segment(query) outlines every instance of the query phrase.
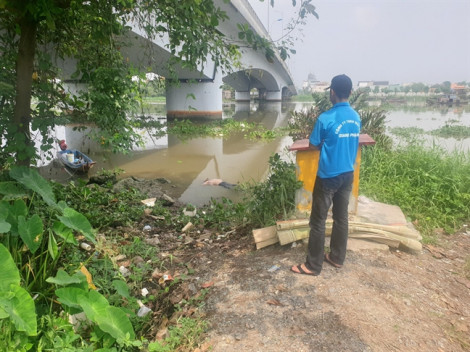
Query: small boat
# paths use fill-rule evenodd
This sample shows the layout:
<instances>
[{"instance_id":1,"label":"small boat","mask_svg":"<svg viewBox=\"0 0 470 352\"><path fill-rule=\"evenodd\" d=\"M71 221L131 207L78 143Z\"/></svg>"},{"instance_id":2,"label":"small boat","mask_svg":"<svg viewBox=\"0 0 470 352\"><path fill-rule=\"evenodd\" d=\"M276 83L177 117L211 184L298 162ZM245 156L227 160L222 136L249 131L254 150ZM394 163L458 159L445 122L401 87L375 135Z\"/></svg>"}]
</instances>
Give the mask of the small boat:
<instances>
[{"instance_id":1,"label":"small boat","mask_svg":"<svg viewBox=\"0 0 470 352\"><path fill-rule=\"evenodd\" d=\"M60 161L67 167L72 170L85 173L89 171L90 167L91 169L95 163L92 159L80 151L75 149L67 149L58 151L57 155Z\"/></svg>"},{"instance_id":2,"label":"small boat","mask_svg":"<svg viewBox=\"0 0 470 352\"><path fill-rule=\"evenodd\" d=\"M65 140L60 140L59 145L61 150L57 154L58 158L63 165L76 172L80 172L87 173L91 167L92 168L95 163L92 159L80 151L75 149L68 149Z\"/></svg>"}]
</instances>

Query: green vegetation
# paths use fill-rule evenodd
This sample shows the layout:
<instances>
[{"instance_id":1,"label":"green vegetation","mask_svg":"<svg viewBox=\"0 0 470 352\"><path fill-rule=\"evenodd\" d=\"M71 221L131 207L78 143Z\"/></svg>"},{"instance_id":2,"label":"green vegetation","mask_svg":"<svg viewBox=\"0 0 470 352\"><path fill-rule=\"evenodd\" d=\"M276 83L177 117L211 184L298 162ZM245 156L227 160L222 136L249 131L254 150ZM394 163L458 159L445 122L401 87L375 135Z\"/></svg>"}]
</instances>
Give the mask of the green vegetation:
<instances>
[{"instance_id":1,"label":"green vegetation","mask_svg":"<svg viewBox=\"0 0 470 352\"><path fill-rule=\"evenodd\" d=\"M76 123L92 123L100 128L100 133L93 136L105 146L116 151L129 150L141 141L139 135L134 133L137 123L133 116L136 112L140 98L139 85L132 77L138 76L145 80L145 72L137 71L119 49L131 44L123 40L129 33L128 21L133 20L149 38L165 34L169 41L168 49L173 53L168 63L169 69L184 61L183 65L189 69L204 65L207 57L213 57L221 67L228 68L237 62L239 54L237 45L229 42L216 28L219 23L227 19L227 15L208 0L199 1L195 3L114 1L86 2L61 1L19 2L15 0L5 0L0 7L0 46L3 53L0 62L3 68L2 77L0 120L2 138L8 141L0 156L2 163L15 161L27 165L36 157L37 152L31 142L30 123L33 131L39 131L43 137L41 145L44 150L52 149L55 141L46 134L56 123L55 117L67 115ZM71 78L88 84L88 89L73 95L67 94L60 80L62 78L50 52L62 58L76 59L77 64ZM163 26L149 25L149 21L168 24ZM36 102L35 109L31 110L31 101ZM154 94L147 89L144 94ZM41 46L47 42L47 50Z\"/></svg>"},{"instance_id":2,"label":"green vegetation","mask_svg":"<svg viewBox=\"0 0 470 352\"><path fill-rule=\"evenodd\" d=\"M431 132L431 134L440 137L447 138L451 137L456 139L459 140L463 139L470 138L470 127L452 124L446 124L446 125L438 129Z\"/></svg>"},{"instance_id":3,"label":"green vegetation","mask_svg":"<svg viewBox=\"0 0 470 352\"><path fill-rule=\"evenodd\" d=\"M449 233L453 233L470 219L470 160L468 155L456 152L450 154L436 147L428 150L419 143L411 143L393 150L380 144L363 148L361 171L360 193L382 202L399 206L407 216L425 236L425 240L431 241L434 229L443 228Z\"/></svg>"},{"instance_id":4,"label":"green vegetation","mask_svg":"<svg viewBox=\"0 0 470 352\"><path fill-rule=\"evenodd\" d=\"M159 351L192 350L201 343L208 325L193 311L202 304L208 291L204 288L192 296L183 288L185 279L194 272L183 263L173 263L172 256L160 259L158 246L150 246L143 241L141 232L129 235L130 228L141 227L145 206L139 201L145 197L133 188L118 192L111 190L117 173L104 171L103 175L106 180L102 185L88 184L82 181L62 185L45 181L34 169L14 168L0 181L0 263L3 272L0 284L0 350L60 350L89 351L101 348L114 351ZM271 224L277 219L288 217L295 209L294 194L300 185L295 176L295 166L290 162L283 161L277 154L270 158L270 170L266 182L239 186L245 200L237 204L227 199L215 200L196 210L196 215L190 217L184 214L183 209L170 208L160 201L152 208L151 215L159 219L159 230L171 233L181 233L181 228L190 221L207 231L231 233L235 229L249 233L251 228ZM167 268L176 266L182 274L166 281L163 276L152 284L148 280L156 269L164 273ZM151 342L154 338L153 329L173 317L178 317L169 327L169 332L163 340ZM142 305L155 307L159 315L138 316ZM118 256L141 259L127 263L128 275L122 272ZM136 299L145 285L153 287L152 292L140 302ZM68 321L71 316L76 321L72 324Z\"/></svg>"},{"instance_id":5,"label":"green vegetation","mask_svg":"<svg viewBox=\"0 0 470 352\"><path fill-rule=\"evenodd\" d=\"M263 182L255 184L244 184L243 189L245 194L246 216L251 227L256 228L274 225L276 221L289 218L295 209L295 194L296 190L301 188L302 183L296 179L295 166L292 162L281 161L280 155L276 154L269 159L270 170L267 179Z\"/></svg>"},{"instance_id":6,"label":"green vegetation","mask_svg":"<svg viewBox=\"0 0 470 352\"><path fill-rule=\"evenodd\" d=\"M232 120L234 119L225 119L223 120L218 120L207 123L199 123L186 120L176 120L168 124L167 132L168 134L177 136L180 140L185 140L204 137L227 137L236 133L242 133L246 138L254 140L271 140L286 133L283 129L269 130L260 124L251 122Z\"/></svg>"},{"instance_id":7,"label":"green vegetation","mask_svg":"<svg viewBox=\"0 0 470 352\"><path fill-rule=\"evenodd\" d=\"M113 351L192 351L201 345L208 324L196 313L209 291L206 287L189 293L186 282L195 272L185 263L174 260L171 251L162 254L160 245L148 245L141 230L148 217L154 218L161 234L168 234L171 242L183 246L181 231L189 221L212 241L222 241L236 231L238 236L250 236L252 229L273 225L276 221L289 218L295 211L295 192L302 185L297 181L295 164L276 154L269 158L269 171L263 182L248 182L235 186L242 196L239 203L223 198L197 208L188 204L183 207L171 206L159 199L150 211L140 201L147 197L132 187L119 192L112 189L118 172L102 170L103 182L99 185L77 181L62 185L44 180L35 170L23 167L14 167L0 175L0 322L0 350L90 351L99 349ZM434 230L441 228L451 234L470 220L470 158L468 154L455 152L449 153L437 148L425 149L418 138L422 131L418 129L395 129L391 131L408 142L394 148L385 133L386 110L366 106L366 93L358 91L351 98L351 103L361 114L363 133L368 133L377 141L376 145L363 148L361 171L360 193L378 201L398 205L424 236L426 242L434 241ZM167 125L168 131L182 139L227 136L238 132L249 138L268 140L289 133L293 139L306 138L319 114L330 107L327 95L313 95L314 106L306 112L293 112L287 129L267 130L260 125L229 119L204 124L186 121L175 121ZM449 121L448 125L432 134L445 133L454 137L468 138L467 130L457 125L458 121ZM155 327L166 326L169 330L161 340L155 341ZM153 314L139 314L143 308L152 307ZM149 295L141 296L142 289L149 287ZM194 215L185 215L184 208L195 211ZM169 279L169 269L180 273ZM467 260L464 272L469 275L469 265ZM68 321L70 317L80 320L73 324Z\"/></svg>"},{"instance_id":8,"label":"green vegetation","mask_svg":"<svg viewBox=\"0 0 470 352\"><path fill-rule=\"evenodd\" d=\"M390 132L395 135L402 138L406 141L416 141L418 136L428 134L434 136L445 138L455 138L456 140L460 140L470 138L470 127L454 124L451 123L453 122L449 122L441 128L427 132L420 128L414 127L406 127L408 128L397 127L390 129Z\"/></svg>"},{"instance_id":9,"label":"green vegetation","mask_svg":"<svg viewBox=\"0 0 470 352\"><path fill-rule=\"evenodd\" d=\"M382 142L388 145L392 142L385 134L385 126L386 112L384 109L376 107L368 107L366 102L367 98L367 93L361 89L353 93L349 99L350 103L358 112L361 117L362 125L361 133L367 133L376 140L382 140ZM319 115L331 107L331 103L327 94L319 94L317 93L312 95L314 103L309 110L299 112L295 111L292 113L288 123L289 128L287 133L295 140L308 138Z\"/></svg>"},{"instance_id":10,"label":"green vegetation","mask_svg":"<svg viewBox=\"0 0 470 352\"><path fill-rule=\"evenodd\" d=\"M301 94L294 96L292 99L292 101L299 102L311 102L313 101L312 96L312 94Z\"/></svg>"},{"instance_id":11,"label":"green vegetation","mask_svg":"<svg viewBox=\"0 0 470 352\"><path fill-rule=\"evenodd\" d=\"M155 96L157 97L149 96L144 96L142 99L144 103L165 103L166 101L166 97L164 96Z\"/></svg>"},{"instance_id":12,"label":"green vegetation","mask_svg":"<svg viewBox=\"0 0 470 352\"><path fill-rule=\"evenodd\" d=\"M150 68L143 62L134 62L125 54L126 50L135 50L130 22L149 40L159 37L167 38L166 48L171 55L158 61L168 73L166 77L168 85L176 77L175 68L180 66L187 70L199 71L211 60L220 71L227 72L239 67L240 50L242 46L261 51L269 62L273 62L276 52L285 60L292 52L292 39L288 36L278 43L274 43L259 35L247 25L236 23L238 37L236 41L223 35L219 28L219 24L229 19L227 14L211 0L177 2L166 0L134 1L130 0L72 1L55 0L39 1L3 0L0 5L0 64L2 68L0 90L0 139L7 142L0 151L0 164L18 163L29 166L38 156L39 152L32 141L40 135L41 150L48 151L54 147L56 141L47 134L58 124L66 120L81 124L91 124L97 127L90 136L112 151L125 152L142 143L142 137L134 131L139 126L138 112L142 107L143 96L157 96L162 94L162 82L148 83L146 70ZM301 1L297 17L289 24L290 28L304 24L309 15L318 16L310 0ZM70 77L62 76L55 58L76 63ZM86 88L72 94L64 87L63 79L70 79L86 84ZM150 46L140 48L142 57L153 57L155 53Z\"/></svg>"},{"instance_id":13,"label":"green vegetation","mask_svg":"<svg viewBox=\"0 0 470 352\"><path fill-rule=\"evenodd\" d=\"M421 128L413 127L409 127L403 128L405 127L397 127L390 129L390 132L395 135L409 141L414 139L419 135L425 134L425 131Z\"/></svg>"},{"instance_id":14,"label":"green vegetation","mask_svg":"<svg viewBox=\"0 0 470 352\"><path fill-rule=\"evenodd\" d=\"M356 91L351 97L350 101L362 117L362 133L367 133L377 141L376 145L363 148L361 171L360 193L379 201L399 206L406 215L424 235L426 241L432 241L433 231L438 228L443 228L449 233L453 233L470 219L470 155L456 152L450 154L436 147L429 149L423 147L419 136L425 133L422 129L412 128L393 128L391 133L404 139L406 143L393 149L391 139L385 135L385 126L386 112L383 108L369 107L363 103L368 99L364 91ZM330 107L327 96L322 94L313 94L314 104L307 112L293 112L289 121L290 133L294 140L308 137L319 114ZM468 138L468 129L449 122L446 126L430 133L444 137Z\"/></svg>"},{"instance_id":15,"label":"green vegetation","mask_svg":"<svg viewBox=\"0 0 470 352\"><path fill-rule=\"evenodd\" d=\"M170 328L168 337L161 342L157 341L149 344L148 349L149 352L169 352L176 351L183 346L188 349L195 349L203 337L203 333L207 330L207 324L203 321L186 318L182 318L177 325Z\"/></svg>"}]
</instances>

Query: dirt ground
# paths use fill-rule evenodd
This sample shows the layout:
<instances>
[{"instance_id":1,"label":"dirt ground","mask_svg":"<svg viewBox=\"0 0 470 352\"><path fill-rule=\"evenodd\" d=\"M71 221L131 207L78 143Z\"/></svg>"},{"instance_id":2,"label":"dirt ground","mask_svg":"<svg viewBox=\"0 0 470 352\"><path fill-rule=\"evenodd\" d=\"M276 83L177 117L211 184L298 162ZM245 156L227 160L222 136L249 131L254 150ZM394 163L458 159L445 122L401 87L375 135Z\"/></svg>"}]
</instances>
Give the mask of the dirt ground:
<instances>
[{"instance_id":1,"label":"dirt ground","mask_svg":"<svg viewBox=\"0 0 470 352\"><path fill-rule=\"evenodd\" d=\"M470 351L470 230L466 227L452 236L439 234L437 244L424 246L422 251L412 254L390 248L362 249L351 244L343 268L337 269L324 262L322 274L317 277L295 274L290 271L290 266L305 262L306 244L302 241L282 246L277 244L257 250L251 232L239 230L224 234L212 234L202 231L189 234L172 254L177 262L183 262L194 270L189 285L194 288L210 287L203 306L199 312L210 324L206 342L195 351L231 352L254 351L272 352L333 351L443 351L447 352ZM159 244L165 248L165 241Z\"/></svg>"},{"instance_id":2,"label":"dirt ground","mask_svg":"<svg viewBox=\"0 0 470 352\"><path fill-rule=\"evenodd\" d=\"M213 351L410 351L470 351L470 281L467 277L470 248L470 233L463 232L452 236L441 235L439 245L427 247L418 255L392 250L371 250L349 251L343 268L337 269L325 263L321 276L315 277L295 274L290 271L290 266L304 262L306 245L275 245L255 251L253 241L248 236L228 241L221 250L202 250L190 259L200 284L213 283L203 311L211 325L206 346L211 346ZM269 271L274 264L281 267L275 271Z\"/></svg>"}]
</instances>

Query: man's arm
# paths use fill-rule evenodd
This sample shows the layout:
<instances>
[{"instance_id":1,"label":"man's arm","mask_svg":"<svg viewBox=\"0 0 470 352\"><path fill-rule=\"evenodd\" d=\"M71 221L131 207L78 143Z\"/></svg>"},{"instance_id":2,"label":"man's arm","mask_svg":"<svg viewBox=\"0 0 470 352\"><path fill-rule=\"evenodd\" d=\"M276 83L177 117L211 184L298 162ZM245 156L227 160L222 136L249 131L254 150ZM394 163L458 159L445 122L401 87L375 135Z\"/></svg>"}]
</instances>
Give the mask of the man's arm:
<instances>
[{"instance_id":1,"label":"man's arm","mask_svg":"<svg viewBox=\"0 0 470 352\"><path fill-rule=\"evenodd\" d=\"M319 147L316 146L309 142L309 148L312 150L320 150Z\"/></svg>"}]
</instances>

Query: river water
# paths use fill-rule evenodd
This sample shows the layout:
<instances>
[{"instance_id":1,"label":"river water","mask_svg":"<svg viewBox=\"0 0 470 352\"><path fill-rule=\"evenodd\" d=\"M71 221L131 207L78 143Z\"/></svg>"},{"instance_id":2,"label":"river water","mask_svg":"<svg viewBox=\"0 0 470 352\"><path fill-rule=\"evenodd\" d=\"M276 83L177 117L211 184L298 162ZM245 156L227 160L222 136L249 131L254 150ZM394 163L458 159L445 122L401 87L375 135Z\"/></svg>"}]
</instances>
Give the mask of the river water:
<instances>
[{"instance_id":1,"label":"river water","mask_svg":"<svg viewBox=\"0 0 470 352\"><path fill-rule=\"evenodd\" d=\"M119 177L135 177L147 179L163 177L171 181L181 194L179 201L199 206L207 203L213 198L226 197L233 200L238 200L237 191L219 186L202 185L206 179L220 179L231 184L262 180L267 175L269 157L278 152L287 160L294 160L295 156L286 149L293 143L291 137L284 137L271 141L253 141L246 138L241 134L228 137L210 138L199 138L183 142L172 136L166 136L157 140L150 138L146 131L141 132L146 142L143 148L137 149L128 155L116 154L105 152L95 143L87 137L89 131L75 132L71 126L56 128L55 135L56 139L66 139L69 148L80 149L98 163L90 172L89 177L102 169L112 170L121 168L124 172ZM447 123L470 126L470 110L455 108L393 110L387 114L387 127L417 127L427 131L439 128ZM269 129L286 126L291 111L310 108L310 103L263 103L252 102L242 104L236 103L224 106L223 118L230 118L260 123ZM55 162L44 162L41 172L45 177L63 182L76 177ZM468 151L470 147L470 139L459 141L451 138L445 139L425 136L426 144L438 143L448 149L455 148ZM155 116L164 122L166 113L164 103L153 106Z\"/></svg>"}]
</instances>

